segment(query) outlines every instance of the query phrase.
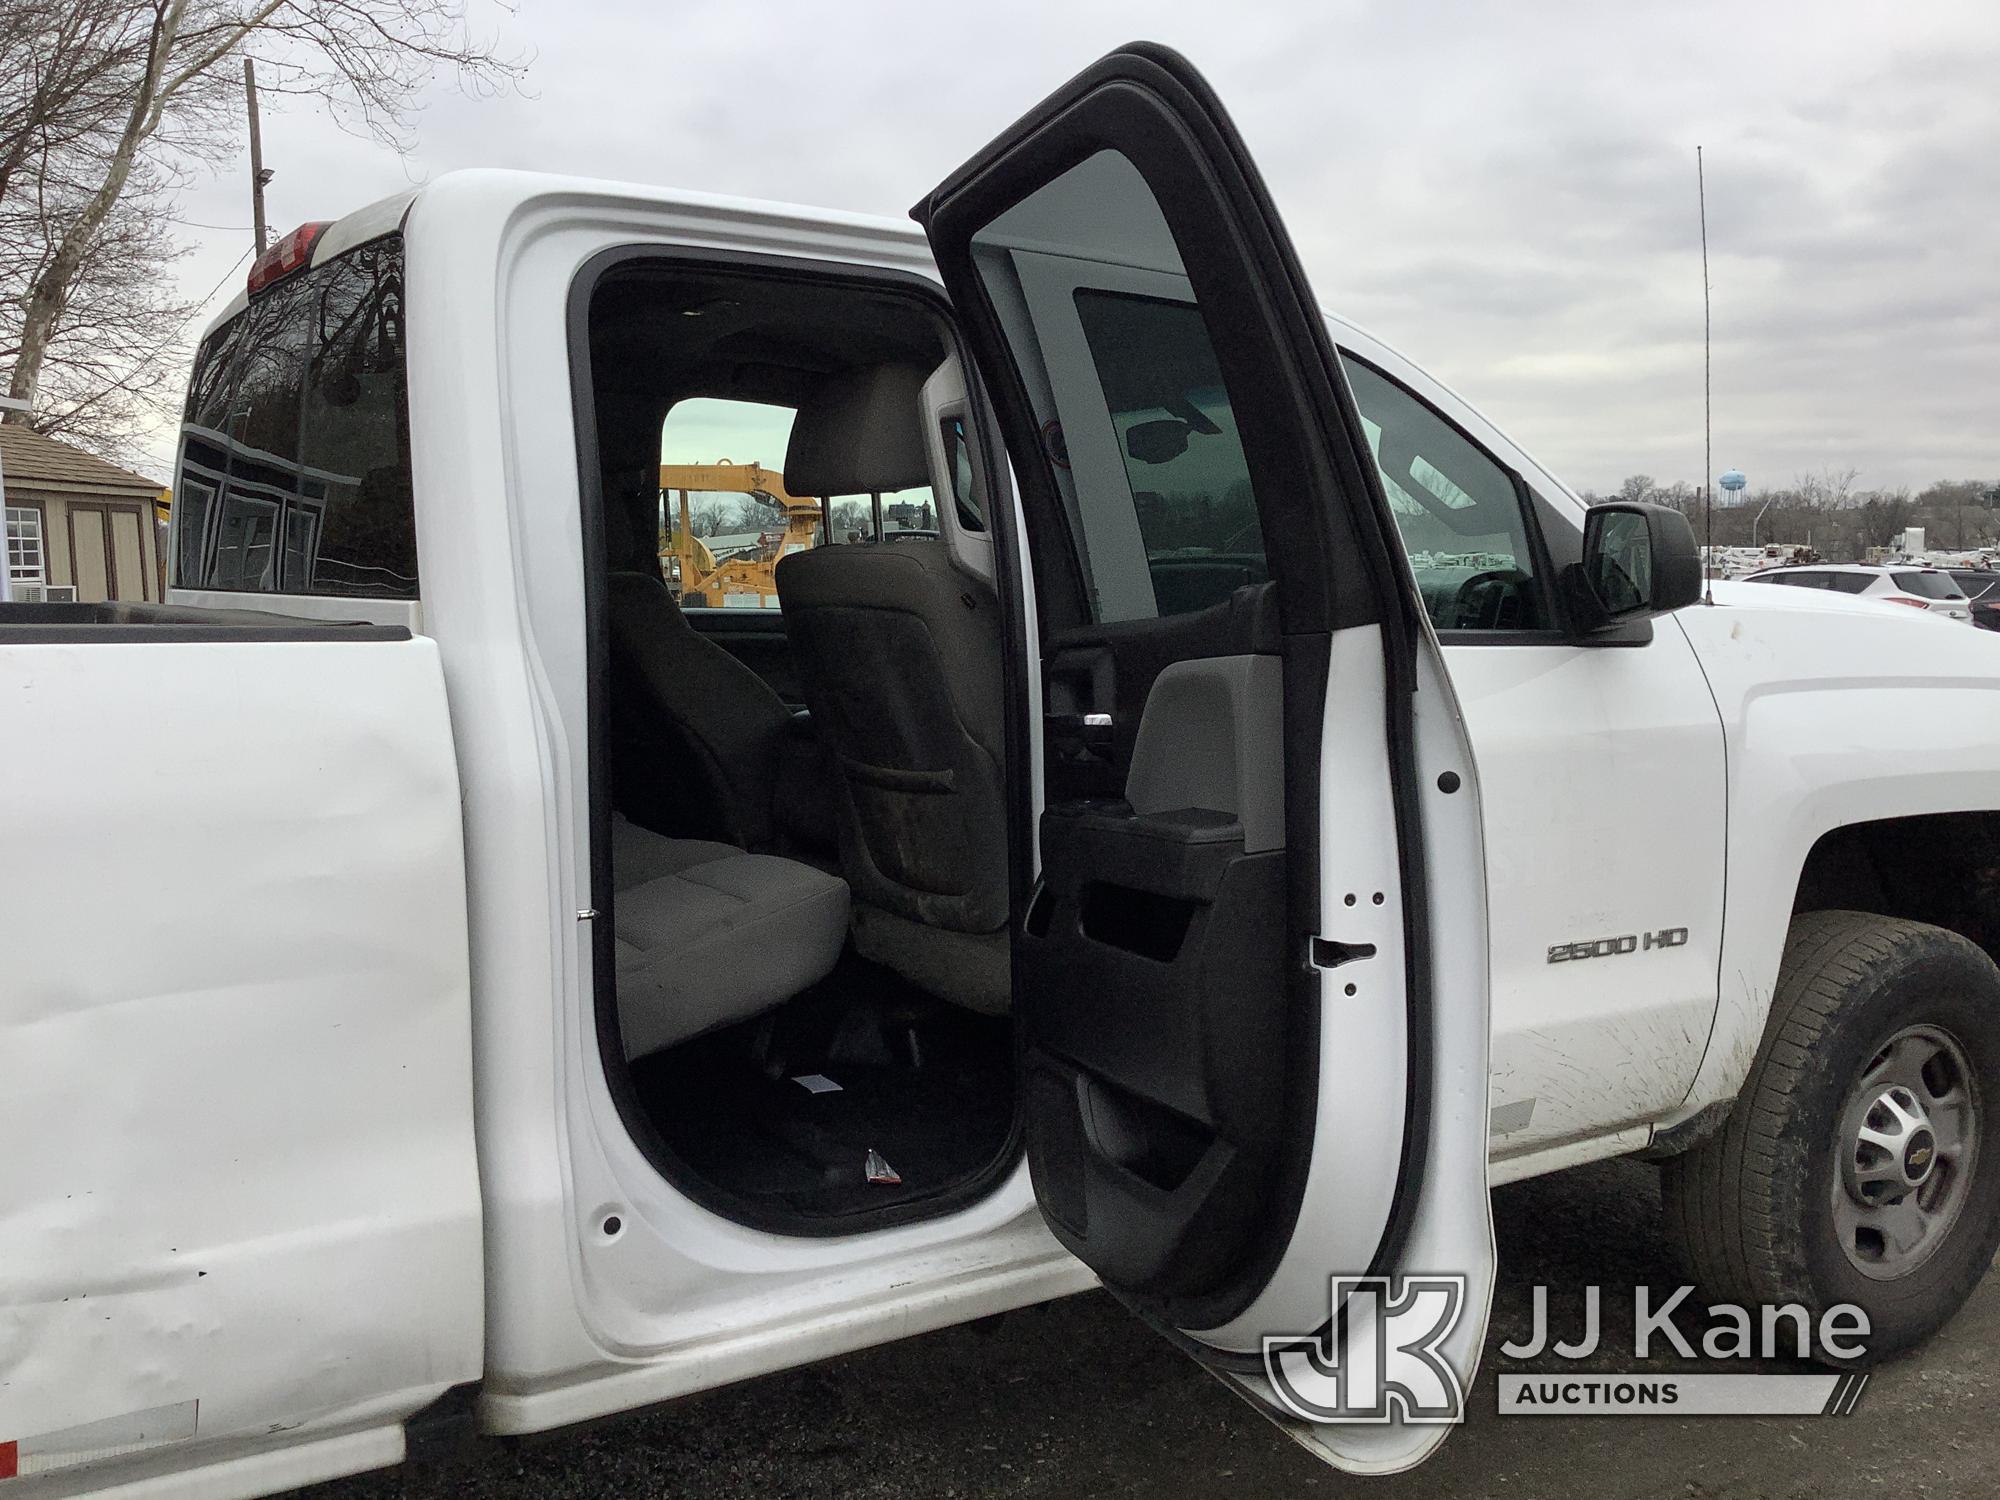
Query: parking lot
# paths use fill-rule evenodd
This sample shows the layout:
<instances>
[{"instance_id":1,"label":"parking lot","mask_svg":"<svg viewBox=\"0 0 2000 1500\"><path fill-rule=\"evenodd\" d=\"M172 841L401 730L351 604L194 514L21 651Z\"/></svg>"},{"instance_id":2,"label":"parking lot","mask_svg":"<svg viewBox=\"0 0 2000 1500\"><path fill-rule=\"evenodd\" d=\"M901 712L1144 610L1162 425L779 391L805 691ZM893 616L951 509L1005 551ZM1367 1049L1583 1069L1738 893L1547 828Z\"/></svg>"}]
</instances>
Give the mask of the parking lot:
<instances>
[{"instance_id":1,"label":"parking lot","mask_svg":"<svg viewBox=\"0 0 2000 1500\"><path fill-rule=\"evenodd\" d=\"M2000 1375L2000 1298L1990 1281L1932 1346L1877 1373L1852 1416L1837 1419L1497 1418L1490 1358L1467 1424L1423 1470L1392 1480L1359 1481L1326 1470L1229 1392L1098 1293L1032 1308L694 1398L651 1413L513 1446L485 1446L467 1466L368 1476L308 1491L313 1500L377 1500L381 1497L791 1496L880 1495L979 1496L1359 1494L1389 1500L1417 1497L1614 1497L1618 1500L1991 1495L2000 1444L1992 1409ZM1654 1170L1617 1162L1502 1188L1495 1200L1503 1276L1489 1346L1527 1333L1532 1285L1549 1284L1554 1307L1592 1281L1603 1287L1606 1348L1629 1334L1631 1286L1673 1287L1677 1272L1661 1240Z\"/></svg>"}]
</instances>

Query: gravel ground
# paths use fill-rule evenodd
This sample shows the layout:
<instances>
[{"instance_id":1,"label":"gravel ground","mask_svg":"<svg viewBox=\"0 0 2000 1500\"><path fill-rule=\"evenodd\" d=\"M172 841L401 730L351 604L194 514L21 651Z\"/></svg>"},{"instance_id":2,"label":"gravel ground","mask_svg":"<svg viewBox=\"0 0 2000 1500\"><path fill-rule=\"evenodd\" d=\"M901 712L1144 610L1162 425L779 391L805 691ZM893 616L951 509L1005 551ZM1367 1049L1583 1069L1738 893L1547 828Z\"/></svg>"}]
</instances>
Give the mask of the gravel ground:
<instances>
[{"instance_id":1,"label":"gravel ground","mask_svg":"<svg viewBox=\"0 0 2000 1500\"><path fill-rule=\"evenodd\" d=\"M301 1493L320 1500L450 1497L881 1496L1161 1496L1351 1494L1373 1500L1504 1496L1522 1500L1707 1500L1711 1497L1991 1496L2000 1490L2000 1427L1993 1410L2000 1365L2000 1296L1991 1277L1938 1342L1876 1373L1855 1414L1845 1418L1497 1418L1492 1344L1527 1333L1532 1284L1550 1284L1558 1331L1580 1326L1560 1309L1592 1281L1604 1287L1605 1343L1629 1346L1631 1286L1677 1286L1677 1271L1661 1240L1655 1173L1621 1161L1512 1186L1495 1194L1503 1276L1488 1353L1468 1423L1425 1468L1399 1479L1358 1481L1325 1469L1228 1391L1097 1293L1047 1304L682 1401L652 1413L512 1445L486 1444L467 1464L363 1476Z\"/></svg>"}]
</instances>

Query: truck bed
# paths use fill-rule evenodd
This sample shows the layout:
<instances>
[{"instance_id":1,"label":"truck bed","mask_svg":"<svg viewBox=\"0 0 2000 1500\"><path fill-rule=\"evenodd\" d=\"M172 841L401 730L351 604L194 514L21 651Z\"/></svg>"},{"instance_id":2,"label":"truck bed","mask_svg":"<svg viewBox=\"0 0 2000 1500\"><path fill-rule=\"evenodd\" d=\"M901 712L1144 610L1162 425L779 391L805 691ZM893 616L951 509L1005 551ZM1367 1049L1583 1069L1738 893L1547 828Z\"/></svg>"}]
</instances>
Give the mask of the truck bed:
<instances>
[{"instance_id":1,"label":"truck bed","mask_svg":"<svg viewBox=\"0 0 2000 1500\"><path fill-rule=\"evenodd\" d=\"M357 622L329 622L257 610L199 608L181 605L105 601L96 603L0 602L0 643L11 644L157 641L161 642L329 640L358 641L392 641L409 639L408 628Z\"/></svg>"}]
</instances>

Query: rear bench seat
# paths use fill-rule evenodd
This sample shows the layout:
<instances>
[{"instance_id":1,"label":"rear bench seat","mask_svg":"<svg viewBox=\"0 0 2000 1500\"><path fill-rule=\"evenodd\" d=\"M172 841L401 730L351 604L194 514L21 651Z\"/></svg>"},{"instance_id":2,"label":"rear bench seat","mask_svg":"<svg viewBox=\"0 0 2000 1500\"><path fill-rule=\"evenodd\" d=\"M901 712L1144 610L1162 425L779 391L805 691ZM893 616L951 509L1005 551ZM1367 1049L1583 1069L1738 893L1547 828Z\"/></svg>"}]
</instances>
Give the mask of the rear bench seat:
<instances>
[{"instance_id":1,"label":"rear bench seat","mask_svg":"<svg viewBox=\"0 0 2000 1500\"><path fill-rule=\"evenodd\" d=\"M838 957L847 933L850 891L844 880L792 859L750 853L726 844L660 836L613 814L612 843L617 991L625 1053L630 1060L771 1009L828 974Z\"/></svg>"}]
</instances>

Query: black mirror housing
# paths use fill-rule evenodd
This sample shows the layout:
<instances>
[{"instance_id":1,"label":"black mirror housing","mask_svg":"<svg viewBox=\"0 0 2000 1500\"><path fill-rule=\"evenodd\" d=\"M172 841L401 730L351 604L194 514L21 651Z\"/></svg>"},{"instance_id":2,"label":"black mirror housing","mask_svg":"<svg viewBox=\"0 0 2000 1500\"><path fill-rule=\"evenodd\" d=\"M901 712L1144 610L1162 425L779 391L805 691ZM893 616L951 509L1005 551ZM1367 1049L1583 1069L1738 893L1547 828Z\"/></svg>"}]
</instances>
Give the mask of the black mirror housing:
<instances>
[{"instance_id":1,"label":"black mirror housing","mask_svg":"<svg viewBox=\"0 0 2000 1500\"><path fill-rule=\"evenodd\" d=\"M1582 561L1570 570L1568 594L1574 628L1585 637L1697 603L1702 594L1702 563L1693 531L1685 516L1670 507L1638 502L1615 501L1592 506L1586 513Z\"/></svg>"}]
</instances>

